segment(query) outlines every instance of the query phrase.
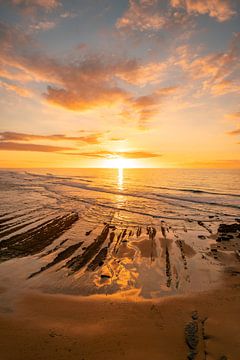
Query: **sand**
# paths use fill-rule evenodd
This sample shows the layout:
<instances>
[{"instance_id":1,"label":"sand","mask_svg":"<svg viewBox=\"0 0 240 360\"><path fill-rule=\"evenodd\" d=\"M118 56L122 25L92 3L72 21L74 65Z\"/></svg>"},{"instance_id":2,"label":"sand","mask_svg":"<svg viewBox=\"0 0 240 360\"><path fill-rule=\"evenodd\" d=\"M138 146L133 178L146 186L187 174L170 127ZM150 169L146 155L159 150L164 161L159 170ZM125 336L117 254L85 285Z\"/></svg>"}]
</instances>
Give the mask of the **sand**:
<instances>
[{"instance_id":1,"label":"sand","mask_svg":"<svg viewBox=\"0 0 240 360\"><path fill-rule=\"evenodd\" d=\"M195 323L198 327L196 353L192 359L220 360L224 356L230 360L238 360L240 352L240 337L239 333L240 313L240 288L233 276L224 288L185 296L172 296L157 300L141 300L130 294L123 294L119 296L100 296L86 297L32 293L25 294L15 305L11 312L1 313L0 318L0 348L1 360L72 359L88 360L103 359L126 359L131 360L140 359L157 359L172 360L191 359L191 348L188 343L187 325Z\"/></svg>"}]
</instances>

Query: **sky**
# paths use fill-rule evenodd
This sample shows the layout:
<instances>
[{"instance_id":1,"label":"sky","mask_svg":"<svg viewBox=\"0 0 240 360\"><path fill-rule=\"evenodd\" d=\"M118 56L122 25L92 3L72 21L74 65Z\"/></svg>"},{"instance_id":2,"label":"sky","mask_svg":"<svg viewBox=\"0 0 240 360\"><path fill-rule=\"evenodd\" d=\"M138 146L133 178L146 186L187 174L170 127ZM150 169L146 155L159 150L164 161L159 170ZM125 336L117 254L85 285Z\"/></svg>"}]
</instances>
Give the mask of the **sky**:
<instances>
[{"instance_id":1,"label":"sky","mask_svg":"<svg viewBox=\"0 0 240 360\"><path fill-rule=\"evenodd\" d=\"M240 168L240 0L0 0L0 168L103 167L217 168Z\"/></svg>"}]
</instances>

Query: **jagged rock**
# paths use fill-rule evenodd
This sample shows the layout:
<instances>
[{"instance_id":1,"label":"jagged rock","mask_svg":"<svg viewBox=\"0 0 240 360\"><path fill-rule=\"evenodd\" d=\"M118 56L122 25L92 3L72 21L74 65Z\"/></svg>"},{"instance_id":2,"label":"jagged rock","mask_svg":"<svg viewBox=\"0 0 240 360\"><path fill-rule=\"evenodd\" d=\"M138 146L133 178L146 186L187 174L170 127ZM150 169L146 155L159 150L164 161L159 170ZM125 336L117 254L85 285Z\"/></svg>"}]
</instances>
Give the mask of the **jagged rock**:
<instances>
[{"instance_id":1,"label":"jagged rock","mask_svg":"<svg viewBox=\"0 0 240 360\"><path fill-rule=\"evenodd\" d=\"M195 310L192 314L192 318L193 320L197 320L198 318L198 312L196 311Z\"/></svg>"},{"instance_id":2,"label":"jagged rock","mask_svg":"<svg viewBox=\"0 0 240 360\"><path fill-rule=\"evenodd\" d=\"M196 350L198 343L199 339L198 338L198 325L196 321L192 321L188 323L185 328L185 338L186 342L190 349L195 350Z\"/></svg>"},{"instance_id":3,"label":"jagged rock","mask_svg":"<svg viewBox=\"0 0 240 360\"><path fill-rule=\"evenodd\" d=\"M195 320L188 323L185 328L185 340L189 348L188 360L193 360L196 358L197 352L197 348L199 340L198 335L198 324Z\"/></svg>"},{"instance_id":4,"label":"jagged rock","mask_svg":"<svg viewBox=\"0 0 240 360\"><path fill-rule=\"evenodd\" d=\"M235 233L239 231L240 231L240 223L235 223L233 224L220 224L218 230L219 233L225 233L223 234L230 233Z\"/></svg>"}]
</instances>

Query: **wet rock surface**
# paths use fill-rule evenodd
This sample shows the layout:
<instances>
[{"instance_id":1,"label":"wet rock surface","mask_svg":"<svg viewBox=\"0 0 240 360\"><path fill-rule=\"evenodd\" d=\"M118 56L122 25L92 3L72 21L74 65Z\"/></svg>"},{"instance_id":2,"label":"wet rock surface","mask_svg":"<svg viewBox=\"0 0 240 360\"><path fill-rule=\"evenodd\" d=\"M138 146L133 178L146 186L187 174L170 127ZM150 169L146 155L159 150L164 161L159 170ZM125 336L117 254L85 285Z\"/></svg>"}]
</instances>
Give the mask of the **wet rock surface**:
<instances>
[{"instance_id":1,"label":"wet rock surface","mask_svg":"<svg viewBox=\"0 0 240 360\"><path fill-rule=\"evenodd\" d=\"M78 271L82 268L88 264L88 263L93 257L100 250L102 245L105 241L107 238L109 231L109 226L110 225L106 224L103 229L100 235L95 239L93 243L92 243L86 248L82 254L77 256L70 260L66 263L66 267L70 269L74 272ZM97 261L101 261L98 257L93 263L90 268L95 268ZM101 257L103 257L102 254Z\"/></svg>"},{"instance_id":2,"label":"wet rock surface","mask_svg":"<svg viewBox=\"0 0 240 360\"><path fill-rule=\"evenodd\" d=\"M166 294L184 293L189 288L198 291L209 287L209 278L217 279L221 270L226 269L226 273L231 273L231 277L238 277L239 271L235 265L240 263L239 223L235 221L226 223L216 222L212 219L203 221L190 219L175 221L147 218L146 222L128 221L124 218L120 219L118 211L107 210L99 222L97 218L90 221L85 213L81 213L54 209L33 209L17 210L15 217L10 213L0 215L1 224L0 231L0 261L6 263L6 259L25 258L24 263L27 269L23 278L30 279L29 284L38 284L47 288L54 287L56 282L58 288L69 288L81 294L114 293L121 291L136 290L144 297L160 296ZM94 211L90 205L89 211Z\"/></svg>"},{"instance_id":3,"label":"wet rock surface","mask_svg":"<svg viewBox=\"0 0 240 360\"><path fill-rule=\"evenodd\" d=\"M19 234L13 235L7 239L0 241L0 261L5 261L17 257L22 257L36 254L42 251L67 230L80 218L76 212L71 213L56 217L50 220L48 220L33 228Z\"/></svg>"},{"instance_id":4,"label":"wet rock surface","mask_svg":"<svg viewBox=\"0 0 240 360\"><path fill-rule=\"evenodd\" d=\"M83 243L84 242L79 242L79 243L72 245L68 247L59 253L54 259L54 260L43 267L38 271L34 273L33 273L28 277L30 278L35 276L46 270L55 265L66 259L72 255Z\"/></svg>"}]
</instances>

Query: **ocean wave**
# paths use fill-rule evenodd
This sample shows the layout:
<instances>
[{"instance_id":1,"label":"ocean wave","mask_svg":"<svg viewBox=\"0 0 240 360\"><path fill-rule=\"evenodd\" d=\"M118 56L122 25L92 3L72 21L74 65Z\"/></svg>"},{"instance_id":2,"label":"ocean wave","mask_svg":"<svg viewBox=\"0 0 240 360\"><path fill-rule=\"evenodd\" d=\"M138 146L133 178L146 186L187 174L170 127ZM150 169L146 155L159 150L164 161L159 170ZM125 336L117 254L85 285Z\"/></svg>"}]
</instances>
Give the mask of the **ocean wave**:
<instances>
[{"instance_id":1,"label":"ocean wave","mask_svg":"<svg viewBox=\"0 0 240 360\"><path fill-rule=\"evenodd\" d=\"M147 194L132 192L119 191L113 190L109 190L104 188L98 187L90 186L83 184L70 182L66 181L68 182L57 182L56 184L70 187L74 187L79 188L85 190L105 193L108 194L119 195L128 196L147 199L150 200L156 200L160 197L163 199L168 199L176 201L195 203L197 204L206 205L225 207L229 208L240 209L240 205L232 204L228 204L219 202L207 201L202 201L198 199L190 198L179 197L171 195L163 194L157 194L153 193Z\"/></svg>"},{"instance_id":2,"label":"ocean wave","mask_svg":"<svg viewBox=\"0 0 240 360\"><path fill-rule=\"evenodd\" d=\"M211 191L199 189L178 188L169 187L157 186L145 186L149 188L150 188L166 190L183 192L187 192L201 194L217 195L221 196L225 196L238 197L240 198L240 194L230 193L223 192Z\"/></svg>"}]
</instances>

